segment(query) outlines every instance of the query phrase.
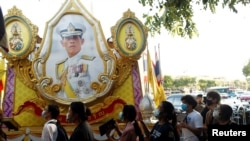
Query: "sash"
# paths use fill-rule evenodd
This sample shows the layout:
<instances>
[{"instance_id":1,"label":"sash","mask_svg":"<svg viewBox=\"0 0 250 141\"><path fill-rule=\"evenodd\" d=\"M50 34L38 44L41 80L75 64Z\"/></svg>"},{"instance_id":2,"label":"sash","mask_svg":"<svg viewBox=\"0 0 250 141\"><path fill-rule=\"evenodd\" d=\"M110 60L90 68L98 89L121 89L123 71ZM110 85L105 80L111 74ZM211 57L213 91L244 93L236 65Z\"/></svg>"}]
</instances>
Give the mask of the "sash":
<instances>
[{"instance_id":1,"label":"sash","mask_svg":"<svg viewBox=\"0 0 250 141\"><path fill-rule=\"evenodd\" d=\"M65 80L64 91L65 93L68 98L77 98L77 97L72 89L70 84L67 79Z\"/></svg>"}]
</instances>

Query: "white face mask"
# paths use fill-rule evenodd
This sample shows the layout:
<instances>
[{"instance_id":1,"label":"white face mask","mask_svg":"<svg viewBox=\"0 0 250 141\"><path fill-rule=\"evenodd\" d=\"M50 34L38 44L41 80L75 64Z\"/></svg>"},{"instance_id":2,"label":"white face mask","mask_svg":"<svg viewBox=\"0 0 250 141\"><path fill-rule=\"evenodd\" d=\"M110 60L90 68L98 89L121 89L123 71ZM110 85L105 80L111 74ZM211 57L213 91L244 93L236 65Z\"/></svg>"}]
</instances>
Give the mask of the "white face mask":
<instances>
[{"instance_id":1,"label":"white face mask","mask_svg":"<svg viewBox=\"0 0 250 141\"><path fill-rule=\"evenodd\" d=\"M155 109L153 112L154 115L157 119L159 117L159 113L160 113L159 109Z\"/></svg>"},{"instance_id":2,"label":"white face mask","mask_svg":"<svg viewBox=\"0 0 250 141\"><path fill-rule=\"evenodd\" d=\"M213 117L216 119L220 118L219 117L219 109L217 108L215 108L213 112Z\"/></svg>"},{"instance_id":3,"label":"white face mask","mask_svg":"<svg viewBox=\"0 0 250 141\"><path fill-rule=\"evenodd\" d=\"M124 112L119 112L119 118L120 120L124 120L123 113Z\"/></svg>"},{"instance_id":4,"label":"white face mask","mask_svg":"<svg viewBox=\"0 0 250 141\"><path fill-rule=\"evenodd\" d=\"M66 121L68 122L72 122L72 120L68 112L66 115Z\"/></svg>"},{"instance_id":5,"label":"white face mask","mask_svg":"<svg viewBox=\"0 0 250 141\"><path fill-rule=\"evenodd\" d=\"M43 110L41 114L41 115L44 119L46 115L45 116L46 112L46 111Z\"/></svg>"}]
</instances>

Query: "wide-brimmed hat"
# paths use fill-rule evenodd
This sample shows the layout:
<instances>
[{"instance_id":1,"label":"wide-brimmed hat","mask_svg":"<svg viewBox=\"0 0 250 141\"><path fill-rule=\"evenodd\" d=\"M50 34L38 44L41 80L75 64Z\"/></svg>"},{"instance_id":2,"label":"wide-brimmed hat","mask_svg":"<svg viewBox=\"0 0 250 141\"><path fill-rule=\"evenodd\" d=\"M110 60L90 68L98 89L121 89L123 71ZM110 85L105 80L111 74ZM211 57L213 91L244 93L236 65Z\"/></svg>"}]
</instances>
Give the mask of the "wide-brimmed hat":
<instances>
[{"instance_id":1,"label":"wide-brimmed hat","mask_svg":"<svg viewBox=\"0 0 250 141\"><path fill-rule=\"evenodd\" d=\"M63 29L59 31L59 33L61 36L62 37L78 36L82 37L83 34L86 30L86 28L83 24L75 23L70 22L66 28L65 26L60 29Z\"/></svg>"}]
</instances>

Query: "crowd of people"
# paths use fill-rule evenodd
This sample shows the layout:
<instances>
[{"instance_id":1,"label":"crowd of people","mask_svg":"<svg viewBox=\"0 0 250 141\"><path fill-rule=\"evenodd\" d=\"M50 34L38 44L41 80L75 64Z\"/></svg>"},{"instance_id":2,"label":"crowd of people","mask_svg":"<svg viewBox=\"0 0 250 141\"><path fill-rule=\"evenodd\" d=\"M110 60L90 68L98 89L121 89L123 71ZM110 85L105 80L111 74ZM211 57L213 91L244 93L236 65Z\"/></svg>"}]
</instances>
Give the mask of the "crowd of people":
<instances>
[{"instance_id":1,"label":"crowd of people","mask_svg":"<svg viewBox=\"0 0 250 141\"><path fill-rule=\"evenodd\" d=\"M124 105L123 109L119 115L121 121L126 125L124 129L120 129L116 121L113 126L108 127L106 132L106 136L108 141L114 141L116 140L112 135L111 131L114 129L117 133L119 137L119 141L160 141L166 139L172 141L179 141L180 137L177 128L177 117L174 106L170 102L166 101L162 101L159 106L154 112L154 116L158 118L158 122L156 122L151 131L143 121L137 119L138 115L138 111L136 110L135 106L130 104ZM77 124L73 132L67 140L72 141L78 141L82 140L87 141L95 141L93 132L91 127L88 122L88 117L91 113L88 107L84 103L80 102L72 102L69 107L68 112L66 116L67 121ZM61 125L59 120L57 119L59 115L60 111L58 106L54 104L48 104L44 109L41 115L46 121L43 128L41 139L43 141L56 141L59 134L57 126L59 125L63 128ZM58 124L50 124L53 122ZM67 134L64 129L65 134Z\"/></svg>"},{"instance_id":2,"label":"crowd of people","mask_svg":"<svg viewBox=\"0 0 250 141\"><path fill-rule=\"evenodd\" d=\"M123 109L119 114L120 121L126 124L125 125L124 129L120 129L119 123L114 122L114 125L108 127L106 131L106 136L108 141L113 141L118 139L120 141L166 141L164 140L173 141L206 141L208 137L208 127L212 125L228 126L237 125L232 119L233 110L230 105L220 104L221 97L219 93L215 91L208 91L205 104L202 95L197 95L196 99L190 95L185 95L181 98L183 111L185 111L185 118L181 121L177 121L177 115L174 107L172 103L168 101L162 101L153 113L158 120L150 129L144 122L142 119L138 119L138 113L139 113L134 105L128 104L124 105ZM41 138L42 141L56 141L59 135L59 127L63 129L63 134L67 135L65 140L72 141L95 141L93 130L88 122L88 118L91 114L90 110L84 103L79 101L80 102L72 102L69 106L66 116L67 121L77 125L69 137L68 134L58 119L60 112L58 105L54 104L48 104L43 110L41 115L46 121L43 128ZM6 134L1 130L0 134L1 136L1 141L7 140ZM118 137L114 138L114 131L117 133ZM2 111L0 116L2 119Z\"/></svg>"},{"instance_id":3,"label":"crowd of people","mask_svg":"<svg viewBox=\"0 0 250 141\"><path fill-rule=\"evenodd\" d=\"M42 113L42 117L46 119L46 123L44 125L41 138L42 141L55 141L59 140L57 139L59 135L59 130L58 126L62 129L63 129L64 134L62 134L67 136L64 140L73 141L83 141L81 140L88 141L95 141L92 129L87 120L88 120L88 116L90 116L91 112L87 106L82 102L78 101L80 102L72 102L69 107L66 117L67 121L71 123L74 123L76 126L69 139L65 129L61 125L59 120L58 119L59 113L60 113L58 105L52 104L47 105L43 111ZM54 122L57 124L50 124Z\"/></svg>"}]
</instances>

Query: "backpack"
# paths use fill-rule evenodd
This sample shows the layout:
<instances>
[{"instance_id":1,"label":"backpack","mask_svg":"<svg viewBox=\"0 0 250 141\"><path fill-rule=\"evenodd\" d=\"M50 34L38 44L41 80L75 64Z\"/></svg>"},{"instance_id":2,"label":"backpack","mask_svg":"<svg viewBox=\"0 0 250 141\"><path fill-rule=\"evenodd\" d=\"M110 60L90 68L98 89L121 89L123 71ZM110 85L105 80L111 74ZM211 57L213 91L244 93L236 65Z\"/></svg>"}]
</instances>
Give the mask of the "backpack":
<instances>
[{"instance_id":1,"label":"backpack","mask_svg":"<svg viewBox=\"0 0 250 141\"><path fill-rule=\"evenodd\" d=\"M55 122L52 121L48 123L51 124L55 124L57 127L58 134L56 140L57 141L68 141L69 140L65 129L64 128L59 122Z\"/></svg>"}]
</instances>

